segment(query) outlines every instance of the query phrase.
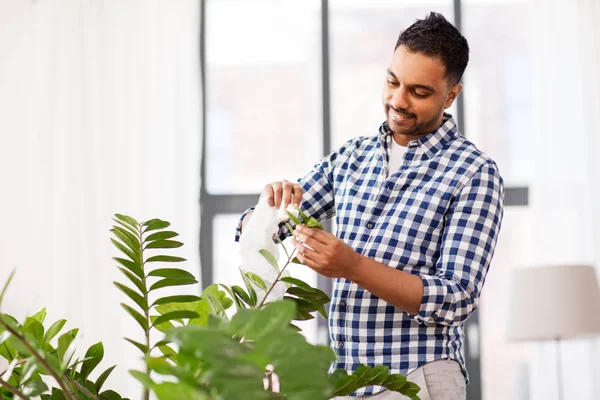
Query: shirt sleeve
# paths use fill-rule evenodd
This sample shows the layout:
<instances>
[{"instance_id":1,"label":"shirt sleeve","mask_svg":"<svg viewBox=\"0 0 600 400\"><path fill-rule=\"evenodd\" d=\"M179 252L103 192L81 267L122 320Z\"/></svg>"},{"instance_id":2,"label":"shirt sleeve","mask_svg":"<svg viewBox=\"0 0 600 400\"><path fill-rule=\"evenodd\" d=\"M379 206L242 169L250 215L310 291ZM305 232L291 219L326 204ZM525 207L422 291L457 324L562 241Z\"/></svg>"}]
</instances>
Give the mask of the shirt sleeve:
<instances>
[{"instance_id":1,"label":"shirt sleeve","mask_svg":"<svg viewBox=\"0 0 600 400\"><path fill-rule=\"evenodd\" d=\"M479 298L493 255L503 217L504 185L495 163L488 160L473 176L454 200L445 218L445 227L435 275L423 276L424 292L418 314L413 318L424 325L436 325L457 326L462 324L478 306Z\"/></svg>"},{"instance_id":2,"label":"shirt sleeve","mask_svg":"<svg viewBox=\"0 0 600 400\"><path fill-rule=\"evenodd\" d=\"M303 194L300 209L306 214L320 221L328 219L335 215L334 193L335 181L341 179L339 168L337 168L340 158L350 151L353 145L353 140L351 140L332 153L320 160L307 175L297 180L303 190ZM237 243L240 239L242 222L245 216L255 208L250 208L242 214L236 229L235 240ZM281 241L291 235L285 224L281 224L278 235Z\"/></svg>"}]
</instances>

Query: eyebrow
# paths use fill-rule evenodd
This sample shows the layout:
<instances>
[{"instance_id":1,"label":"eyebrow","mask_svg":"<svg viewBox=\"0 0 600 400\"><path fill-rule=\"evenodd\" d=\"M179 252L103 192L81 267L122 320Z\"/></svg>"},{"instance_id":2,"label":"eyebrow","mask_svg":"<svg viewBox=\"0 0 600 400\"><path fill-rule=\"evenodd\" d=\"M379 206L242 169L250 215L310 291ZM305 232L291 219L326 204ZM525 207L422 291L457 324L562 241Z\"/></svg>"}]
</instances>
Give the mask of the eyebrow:
<instances>
[{"instance_id":1,"label":"eyebrow","mask_svg":"<svg viewBox=\"0 0 600 400\"><path fill-rule=\"evenodd\" d=\"M420 89L428 91L433 93L435 90L434 88L426 85L420 84L411 84L413 85L408 85L410 88L415 89ZM394 79L399 80L395 74L389 69L387 69L387 73L393 77Z\"/></svg>"}]
</instances>

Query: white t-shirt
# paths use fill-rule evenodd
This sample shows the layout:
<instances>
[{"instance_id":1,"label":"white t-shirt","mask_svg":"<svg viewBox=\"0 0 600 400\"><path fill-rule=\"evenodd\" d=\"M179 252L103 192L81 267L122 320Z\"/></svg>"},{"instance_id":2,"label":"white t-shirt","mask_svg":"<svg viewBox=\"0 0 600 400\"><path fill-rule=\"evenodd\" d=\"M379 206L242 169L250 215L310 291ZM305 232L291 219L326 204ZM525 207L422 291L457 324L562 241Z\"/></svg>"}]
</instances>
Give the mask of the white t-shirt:
<instances>
[{"instance_id":1,"label":"white t-shirt","mask_svg":"<svg viewBox=\"0 0 600 400\"><path fill-rule=\"evenodd\" d=\"M407 147L399 145L392 137L391 144L391 148L389 152L389 157L388 170L387 177L398 171L404 160L404 156L407 150Z\"/></svg>"}]
</instances>

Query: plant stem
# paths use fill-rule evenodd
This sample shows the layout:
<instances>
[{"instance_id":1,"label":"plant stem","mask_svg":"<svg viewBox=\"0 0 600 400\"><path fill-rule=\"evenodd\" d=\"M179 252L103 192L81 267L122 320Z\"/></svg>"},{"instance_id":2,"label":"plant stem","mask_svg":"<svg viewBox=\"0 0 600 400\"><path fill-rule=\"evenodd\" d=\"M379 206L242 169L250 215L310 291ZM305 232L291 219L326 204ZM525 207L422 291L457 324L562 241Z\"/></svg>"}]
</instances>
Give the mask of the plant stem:
<instances>
[{"instance_id":1,"label":"plant stem","mask_svg":"<svg viewBox=\"0 0 600 400\"><path fill-rule=\"evenodd\" d=\"M140 252L140 262L142 270L144 277L143 281L144 291L144 296L146 304L150 304L149 299L147 285L147 277L144 266L145 266L144 257L143 251L144 251L142 225L140 225L138 229L139 234ZM145 355L147 360L150 355L151 348L150 347L150 329L151 325L150 318L150 306L145 311L145 315L148 327L145 331L146 348L148 349ZM144 385L142 400L149 400L149 389ZM146 369L145 373L148 378L150 378L151 371L150 367L146 361Z\"/></svg>"},{"instance_id":2,"label":"plant stem","mask_svg":"<svg viewBox=\"0 0 600 400\"><path fill-rule=\"evenodd\" d=\"M0 386L4 387L6 388L16 396L24 400L30 400L30 397L25 396L24 394L15 387L6 382L0 378Z\"/></svg>"},{"instance_id":3,"label":"plant stem","mask_svg":"<svg viewBox=\"0 0 600 400\"><path fill-rule=\"evenodd\" d=\"M275 280L266 292L265 295L259 304L256 308L260 309L264 304L268 296L274 288L277 283L278 283L281 276L287 267L291 262L296 250L295 250L290 254L292 255L288 255L288 259L286 263L279 273L276 279Z\"/></svg>"},{"instance_id":4,"label":"plant stem","mask_svg":"<svg viewBox=\"0 0 600 400\"><path fill-rule=\"evenodd\" d=\"M75 381L71 381L72 384L80 391L89 398L93 399L94 400L99 400L99 398L93 394L89 392L86 388L77 382Z\"/></svg>"},{"instance_id":5,"label":"plant stem","mask_svg":"<svg viewBox=\"0 0 600 400\"><path fill-rule=\"evenodd\" d=\"M31 345L27 340L16 331L7 323L2 319L0 313L0 324L7 330L29 350L33 356L35 356L54 378L62 390L66 400L77 400L72 397L72 394L63 380L50 365L45 358L40 355Z\"/></svg>"}]
</instances>

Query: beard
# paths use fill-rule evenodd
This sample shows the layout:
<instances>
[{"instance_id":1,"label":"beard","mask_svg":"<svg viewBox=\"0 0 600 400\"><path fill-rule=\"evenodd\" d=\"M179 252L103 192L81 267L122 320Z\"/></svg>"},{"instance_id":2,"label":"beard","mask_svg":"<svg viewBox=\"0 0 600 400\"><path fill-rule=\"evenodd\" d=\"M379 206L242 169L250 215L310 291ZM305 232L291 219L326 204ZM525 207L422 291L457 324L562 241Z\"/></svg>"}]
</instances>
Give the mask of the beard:
<instances>
[{"instance_id":1,"label":"beard","mask_svg":"<svg viewBox=\"0 0 600 400\"><path fill-rule=\"evenodd\" d=\"M409 113L403 109L395 109L387 104L386 109L386 114L388 126L393 133L405 136L416 137L422 137L438 129L443 119L443 108L437 113L431 117L426 119L417 115Z\"/></svg>"}]
</instances>

